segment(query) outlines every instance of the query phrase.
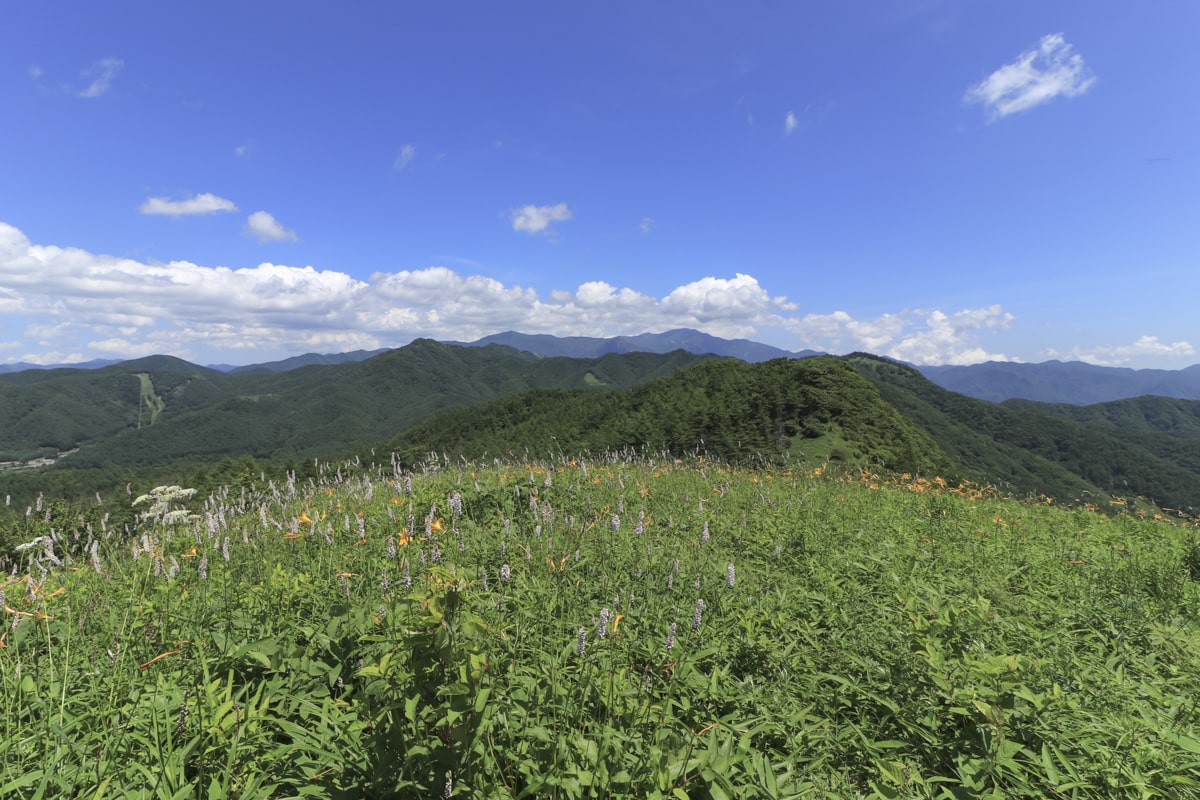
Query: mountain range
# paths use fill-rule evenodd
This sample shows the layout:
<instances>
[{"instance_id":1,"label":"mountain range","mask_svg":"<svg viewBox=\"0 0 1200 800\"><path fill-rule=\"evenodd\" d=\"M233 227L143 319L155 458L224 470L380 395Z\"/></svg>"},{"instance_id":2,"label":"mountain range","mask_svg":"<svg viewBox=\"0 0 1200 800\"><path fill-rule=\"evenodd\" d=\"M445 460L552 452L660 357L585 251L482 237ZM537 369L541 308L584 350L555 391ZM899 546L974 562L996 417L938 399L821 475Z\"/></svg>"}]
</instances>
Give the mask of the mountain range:
<instances>
[{"instance_id":1,"label":"mountain range","mask_svg":"<svg viewBox=\"0 0 1200 800\"><path fill-rule=\"evenodd\" d=\"M138 480L179 482L181 472L236 459L296 467L354 454L366 461L391 454L411 465L433 453L474 458L544 457L551 453L636 449L678 454L701 452L730 462L772 461L920 474L993 485L1016 495L1047 495L1067 500L1139 495L1165 508L1200 510L1200 401L1154 396L1079 407L1011 399L1000 405L939 387L910 365L866 354L771 359L754 363L679 349L669 353L613 352L590 358L539 355L492 342L470 347L419 340L357 361L223 372L162 355L91 369L30 370L0 375L0 462L0 492L22 497L47 490L89 492Z\"/></svg>"},{"instance_id":2,"label":"mountain range","mask_svg":"<svg viewBox=\"0 0 1200 800\"><path fill-rule=\"evenodd\" d=\"M706 357L679 351L668 354L612 354L592 359L543 358L497 345L469 349L421 339L365 360L299 367L285 371L261 370L225 373L167 356L152 356L95 369L34 370L0 375L0 463L53 457L72 467L148 466L246 456L270 460L336 457L365 442L379 441L438 413L535 388L624 388L668 374Z\"/></svg>"},{"instance_id":3,"label":"mountain range","mask_svg":"<svg viewBox=\"0 0 1200 800\"><path fill-rule=\"evenodd\" d=\"M1054 360L1040 363L990 362L968 365L918 366L914 367L939 386L972 397L998 403L1011 399L1023 399L1041 402L1086 405L1149 395L1200 401L1200 364L1177 370L1123 368ZM469 342L448 341L444 343L467 347L505 346L541 357L596 358L606 354L640 352L664 354L675 350L733 358L752 363L778 358L801 358L820 354L812 350L790 351L745 339L725 339L690 329L678 329L665 332L604 338L503 332ZM209 365L208 369L233 374L285 372L302 367L364 361L387 351L378 349L331 354L310 353L281 360L240 366ZM82 363L43 366L26 363L0 364L0 375L35 369L97 369L121 363L107 359Z\"/></svg>"},{"instance_id":4,"label":"mountain range","mask_svg":"<svg viewBox=\"0 0 1200 800\"><path fill-rule=\"evenodd\" d=\"M1139 369L1100 366L1079 362L1048 361L1040 363L990 362L963 366L922 366L917 368L927 377L944 388L980 399L996 402L1017 398L1049 403L1087 405L1149 395L1192 400L1200 399L1200 363L1180 370Z\"/></svg>"}]
</instances>

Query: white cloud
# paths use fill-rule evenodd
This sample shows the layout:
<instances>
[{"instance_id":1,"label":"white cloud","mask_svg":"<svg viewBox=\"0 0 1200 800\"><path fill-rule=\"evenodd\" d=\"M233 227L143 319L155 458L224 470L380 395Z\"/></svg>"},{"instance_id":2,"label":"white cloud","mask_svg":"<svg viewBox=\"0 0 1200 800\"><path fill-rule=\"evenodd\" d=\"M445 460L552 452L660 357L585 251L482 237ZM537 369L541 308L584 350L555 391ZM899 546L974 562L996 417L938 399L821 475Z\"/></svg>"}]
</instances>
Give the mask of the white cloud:
<instances>
[{"instance_id":1,"label":"white cloud","mask_svg":"<svg viewBox=\"0 0 1200 800\"><path fill-rule=\"evenodd\" d=\"M1024 52L1013 62L1002 66L978 84L969 88L965 96L965 101L983 103L993 120L1033 108L1060 96L1072 97L1085 93L1096 81L1081 58L1059 33L1043 36L1037 49Z\"/></svg>"},{"instance_id":2,"label":"white cloud","mask_svg":"<svg viewBox=\"0 0 1200 800\"><path fill-rule=\"evenodd\" d=\"M1183 340L1170 343L1161 342L1157 336L1144 335L1129 345L1108 345L1092 347L1077 347L1065 352L1054 350L1048 351L1048 357L1066 360L1076 360L1104 366L1124 366L1136 359L1159 358L1181 358L1196 355L1196 349L1190 342Z\"/></svg>"},{"instance_id":3,"label":"white cloud","mask_svg":"<svg viewBox=\"0 0 1200 800\"><path fill-rule=\"evenodd\" d=\"M941 311L915 312L919 316L923 316L924 327L908 333L898 342L892 343L886 354L892 357L918 364L966 364L984 361L1004 361L1012 360L1002 354L989 352L977 342L976 332L988 329L1003 329L1009 327L1015 319L1013 315L1004 311L998 304L986 308L963 310L948 315Z\"/></svg>"},{"instance_id":4,"label":"white cloud","mask_svg":"<svg viewBox=\"0 0 1200 800\"><path fill-rule=\"evenodd\" d=\"M640 232L644 234L650 233L654 228L656 224L655 219L647 216L642 218L639 227Z\"/></svg>"},{"instance_id":5,"label":"white cloud","mask_svg":"<svg viewBox=\"0 0 1200 800\"><path fill-rule=\"evenodd\" d=\"M248 155L250 151L250 146L246 144L235 146L234 150L234 154L240 157L244 157Z\"/></svg>"},{"instance_id":6,"label":"white cloud","mask_svg":"<svg viewBox=\"0 0 1200 800\"><path fill-rule=\"evenodd\" d=\"M396 157L393 163L393 168L398 171L405 169L414 158L416 154L416 148L411 144L407 144L402 147L400 152Z\"/></svg>"},{"instance_id":7,"label":"white cloud","mask_svg":"<svg viewBox=\"0 0 1200 800\"><path fill-rule=\"evenodd\" d=\"M340 271L267 263L241 268L203 266L186 261L152 263L31 242L18 228L0 223L0 361L46 362L168 353L201 363L252 363L311 351L329 352L403 345L417 337L469 340L507 329L559 335L616 336L686 327L728 338L758 338L789 349L809 348L836 353L862 350L921 364L1019 360L1000 343L1017 321L1000 304L964 309L911 309L857 318L847 311L801 314L795 301L769 291L753 275L705 276L656 295L597 279L547 292L441 266L377 273L362 281ZM1048 354L1105 364L1170 363L1195 356L1196 348L1188 341L1162 341L1148 334L1128 345L1082 348Z\"/></svg>"},{"instance_id":8,"label":"white cloud","mask_svg":"<svg viewBox=\"0 0 1200 800\"><path fill-rule=\"evenodd\" d=\"M43 76L44 72L39 65L34 64L29 67L28 72L30 78L36 81Z\"/></svg>"},{"instance_id":9,"label":"white cloud","mask_svg":"<svg viewBox=\"0 0 1200 800\"><path fill-rule=\"evenodd\" d=\"M796 130L799 124L799 120L794 112L790 111L786 114L784 126L785 130L785 134L791 134Z\"/></svg>"},{"instance_id":10,"label":"white cloud","mask_svg":"<svg viewBox=\"0 0 1200 800\"><path fill-rule=\"evenodd\" d=\"M79 97L90 98L99 97L108 91L114 78L124 65L123 60L116 58L104 58L95 62L82 72L81 77L90 82L86 87L78 91Z\"/></svg>"},{"instance_id":11,"label":"white cloud","mask_svg":"<svg viewBox=\"0 0 1200 800\"><path fill-rule=\"evenodd\" d=\"M183 200L173 201L163 197L150 197L140 206L139 210L142 214L155 215L184 216L189 215L202 215L220 212L236 211L237 207L233 202L210 193L204 193Z\"/></svg>"},{"instance_id":12,"label":"white cloud","mask_svg":"<svg viewBox=\"0 0 1200 800\"><path fill-rule=\"evenodd\" d=\"M551 223L570 220L573 215L565 201L554 205L545 205L541 206L529 205L524 206L511 212L511 218L513 230L533 234L547 232Z\"/></svg>"},{"instance_id":13,"label":"white cloud","mask_svg":"<svg viewBox=\"0 0 1200 800\"><path fill-rule=\"evenodd\" d=\"M746 274L737 273L733 279L706 277L699 280L676 288L662 300L662 307L666 310L699 323L719 321L725 324L742 323L744 327L752 327L756 322L776 315L781 311L793 311L797 306L783 297L772 298L756 279Z\"/></svg>"},{"instance_id":14,"label":"white cloud","mask_svg":"<svg viewBox=\"0 0 1200 800\"><path fill-rule=\"evenodd\" d=\"M295 232L286 228L267 211L256 211L248 216L245 232L247 236L255 237L259 242L278 241L297 241L298 237Z\"/></svg>"},{"instance_id":15,"label":"white cloud","mask_svg":"<svg viewBox=\"0 0 1200 800\"><path fill-rule=\"evenodd\" d=\"M979 332L1004 330L1011 326L1016 318L997 304L982 308L963 310L948 314L939 310L907 310L893 314L885 314L870 320L856 320L844 310L822 315L812 314L790 322L787 327L799 336L809 347L836 352L863 350L918 364L960 364L1016 360L1004 354L990 351L979 342Z\"/></svg>"},{"instance_id":16,"label":"white cloud","mask_svg":"<svg viewBox=\"0 0 1200 800\"><path fill-rule=\"evenodd\" d=\"M766 326L783 327L796 307L784 297L770 295L752 276L704 277L658 297L602 281L588 281L571 290L559 289L542 296L533 288L507 284L488 276L461 273L444 266L372 274L365 282L340 272L267 263L247 268L207 267L184 261L153 263L96 254L74 248L34 245L17 228L0 223L0 295L10 339L21 342L20 349L0 348L0 361L35 360L38 353L79 353L85 358L170 353L202 362L246 363L315 350L329 352L404 344L417 336L469 340L507 329L563 335L611 336L682 327L698 328L718 336L745 337Z\"/></svg>"}]
</instances>

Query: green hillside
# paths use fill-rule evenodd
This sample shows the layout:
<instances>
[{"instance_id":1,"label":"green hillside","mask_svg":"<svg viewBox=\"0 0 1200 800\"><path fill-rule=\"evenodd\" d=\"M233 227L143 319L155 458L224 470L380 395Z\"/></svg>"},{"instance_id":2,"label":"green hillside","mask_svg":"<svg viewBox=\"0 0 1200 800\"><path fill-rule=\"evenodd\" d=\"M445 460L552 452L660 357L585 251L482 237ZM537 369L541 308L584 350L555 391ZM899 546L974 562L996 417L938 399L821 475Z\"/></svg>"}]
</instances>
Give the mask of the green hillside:
<instances>
[{"instance_id":1,"label":"green hillside","mask_svg":"<svg viewBox=\"0 0 1200 800\"><path fill-rule=\"evenodd\" d=\"M681 455L700 452L732 462L772 461L865 466L873 470L970 479L1018 495L1107 503L1110 495L1145 498L1156 505L1191 513L1200 508L1200 404L1151 397L1092 407L1050 406L1013 401L999 406L942 389L906 365L864 354L749 363L688 354L612 353L593 359L537 356L502 346L461 347L421 340L363 361L229 375L163 356L96 369L31 371L0 376L0 457L0 491L24 502L40 493L73 496L142 481L175 482L185 474L201 485L258 474L258 464L302 466L356 452L370 460L388 458L393 451L412 464L434 452L469 457L538 456L628 449ZM61 456L51 467L12 469L12 462Z\"/></svg>"},{"instance_id":2,"label":"green hillside","mask_svg":"<svg viewBox=\"0 0 1200 800\"><path fill-rule=\"evenodd\" d=\"M779 359L753 365L730 359L707 362L625 392L536 391L440 416L378 447L414 463L433 451L468 457L563 454L624 450L665 451L676 455L701 452L720 459L743 462L789 457L815 466L827 461L871 466L896 472L951 473L953 465L926 434L882 401L879 392L844 363L831 357L796 360Z\"/></svg>"},{"instance_id":3,"label":"green hillside","mask_svg":"<svg viewBox=\"0 0 1200 800\"><path fill-rule=\"evenodd\" d=\"M824 357L750 365L732 360L709 362L623 393L531 392L438 417L374 448L380 452L395 452L412 464L434 452L457 457L530 457L630 449L684 454L697 452L732 461L791 458L815 465L828 461L890 471L940 475L996 485L1005 493L1107 504L1111 496L1142 497L1159 506L1191 512L1200 507L1200 471L1188 467L1193 462L1170 454L1190 454L1197 441L1159 432L1155 448L1105 429L1097 422L1079 423L1034 407L1011 408L977 400L942 389L908 366L860 353L843 359Z\"/></svg>"},{"instance_id":4,"label":"green hillside","mask_svg":"<svg viewBox=\"0 0 1200 800\"><path fill-rule=\"evenodd\" d=\"M873 356L854 354L847 361L878 386L883 397L907 417L923 427L960 468L976 479L996 483L1017 495L1042 494L1063 499L1076 499L1105 492L1125 497L1142 496L1159 505L1194 513L1200 508L1200 472L1115 434L1112 425L1085 424L1051 413L1035 404L997 405L941 389L910 367Z\"/></svg>"},{"instance_id":5,"label":"green hillside","mask_svg":"<svg viewBox=\"0 0 1200 800\"><path fill-rule=\"evenodd\" d=\"M1130 399L1086 406L1037 403L1023 400L1010 400L1003 404L1009 408L1038 411L1072 420L1087 427L1099 430L1191 472L1200 474L1200 401L1153 396L1145 396Z\"/></svg>"},{"instance_id":6,"label":"green hillside","mask_svg":"<svg viewBox=\"0 0 1200 800\"><path fill-rule=\"evenodd\" d=\"M168 417L185 413L213 402L224 395L225 375L173 358L158 355L97 369L32 370L0 375L0 462L52 456L151 423L151 409L146 405L147 395L144 390L149 387Z\"/></svg>"},{"instance_id":7,"label":"green hillside","mask_svg":"<svg viewBox=\"0 0 1200 800\"><path fill-rule=\"evenodd\" d=\"M0 461L12 462L69 453L57 466L81 469L154 466L182 462L210 462L247 456L263 459L331 458L369 442L381 440L436 414L538 387L585 388L591 386L624 388L667 374L704 358L684 353L610 355L594 359L539 358L504 347L464 348L420 340L361 362L310 366L282 372L219 373L168 357L142 359L95 370L30 371L0 376Z\"/></svg>"},{"instance_id":8,"label":"green hillside","mask_svg":"<svg viewBox=\"0 0 1200 800\"><path fill-rule=\"evenodd\" d=\"M1160 434L1179 439L1200 441L1200 401L1148 395L1134 398L1085 406L1037 403L1023 400L1011 400L1004 403L1006 407L1021 409L1035 409L1065 417L1086 425L1104 429L1118 435L1133 434Z\"/></svg>"}]
</instances>

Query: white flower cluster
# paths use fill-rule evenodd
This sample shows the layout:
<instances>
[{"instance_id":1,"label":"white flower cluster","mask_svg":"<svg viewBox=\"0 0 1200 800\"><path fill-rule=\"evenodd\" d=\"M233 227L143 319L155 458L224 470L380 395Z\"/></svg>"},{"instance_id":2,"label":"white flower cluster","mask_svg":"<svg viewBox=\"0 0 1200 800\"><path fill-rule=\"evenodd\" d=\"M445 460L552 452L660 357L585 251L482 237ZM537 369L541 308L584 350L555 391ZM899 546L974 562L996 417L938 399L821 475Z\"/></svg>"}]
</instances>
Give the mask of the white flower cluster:
<instances>
[{"instance_id":1,"label":"white flower cluster","mask_svg":"<svg viewBox=\"0 0 1200 800\"><path fill-rule=\"evenodd\" d=\"M151 506L140 515L143 520L156 521L163 525L169 525L189 522L198 517L185 509L173 507L191 499L197 493L195 488L183 488L177 485L156 487L146 494L141 495L134 500L132 505L137 506L148 502Z\"/></svg>"}]
</instances>

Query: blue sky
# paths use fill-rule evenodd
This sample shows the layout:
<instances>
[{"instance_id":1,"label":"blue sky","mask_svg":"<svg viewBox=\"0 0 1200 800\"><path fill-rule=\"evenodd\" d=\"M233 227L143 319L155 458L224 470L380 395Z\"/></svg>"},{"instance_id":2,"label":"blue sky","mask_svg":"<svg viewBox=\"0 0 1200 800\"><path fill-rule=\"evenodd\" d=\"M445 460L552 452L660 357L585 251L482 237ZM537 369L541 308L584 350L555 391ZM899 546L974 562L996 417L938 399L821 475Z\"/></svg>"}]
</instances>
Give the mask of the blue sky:
<instances>
[{"instance_id":1,"label":"blue sky","mask_svg":"<svg viewBox=\"0 0 1200 800\"><path fill-rule=\"evenodd\" d=\"M689 327L792 349L865 350L920 363L1071 359L1123 366L1179 368L1200 361L1195 306L1200 295L1199 4L1091 2L612 2L601 3L44 2L7 6L0 68L0 361L59 362L170 353L198 363L254 363L302 353L399 346L419 336L466 341L499 331L605 336Z\"/></svg>"}]
</instances>

